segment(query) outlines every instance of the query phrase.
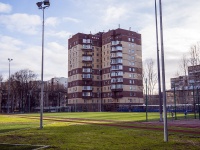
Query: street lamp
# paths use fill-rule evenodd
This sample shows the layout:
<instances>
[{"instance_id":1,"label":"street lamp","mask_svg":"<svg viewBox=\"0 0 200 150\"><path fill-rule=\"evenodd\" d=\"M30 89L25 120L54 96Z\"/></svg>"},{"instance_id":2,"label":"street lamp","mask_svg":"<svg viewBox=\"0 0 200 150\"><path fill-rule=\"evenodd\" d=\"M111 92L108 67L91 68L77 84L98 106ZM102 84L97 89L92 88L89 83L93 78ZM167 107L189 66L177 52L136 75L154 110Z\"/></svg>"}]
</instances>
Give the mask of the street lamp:
<instances>
[{"instance_id":1,"label":"street lamp","mask_svg":"<svg viewBox=\"0 0 200 150\"><path fill-rule=\"evenodd\" d=\"M8 94L7 107L7 113L9 113L9 108L10 94L10 63L13 59L8 58L9 64L9 81L8 90Z\"/></svg>"},{"instance_id":2,"label":"street lamp","mask_svg":"<svg viewBox=\"0 0 200 150\"><path fill-rule=\"evenodd\" d=\"M162 73L162 81L163 97L163 106L164 122L164 142L168 142L168 134L167 119L166 101L166 93L165 78L165 67L164 52L163 31L162 16L162 2L163 1L159 0L160 20L160 36L161 40L160 38L161 44L161 57Z\"/></svg>"},{"instance_id":3,"label":"street lamp","mask_svg":"<svg viewBox=\"0 0 200 150\"><path fill-rule=\"evenodd\" d=\"M156 37L157 51L157 62L158 76L158 85L159 99L159 106L160 118L160 122L163 122L162 106L161 89L161 85L160 72L160 62L159 49L159 45L158 34L158 30L157 15L157 7L156 0L155 1L155 16L156 30Z\"/></svg>"},{"instance_id":4,"label":"street lamp","mask_svg":"<svg viewBox=\"0 0 200 150\"><path fill-rule=\"evenodd\" d=\"M41 2L37 2L36 4L40 10L41 8L43 12L42 30L42 59L41 74L41 94L40 109L40 129L44 128L43 127L43 92L44 88L43 77L43 65L44 59L43 61L44 57L44 12L45 8L49 7L50 5L50 4L49 0L45 0Z\"/></svg>"}]
</instances>

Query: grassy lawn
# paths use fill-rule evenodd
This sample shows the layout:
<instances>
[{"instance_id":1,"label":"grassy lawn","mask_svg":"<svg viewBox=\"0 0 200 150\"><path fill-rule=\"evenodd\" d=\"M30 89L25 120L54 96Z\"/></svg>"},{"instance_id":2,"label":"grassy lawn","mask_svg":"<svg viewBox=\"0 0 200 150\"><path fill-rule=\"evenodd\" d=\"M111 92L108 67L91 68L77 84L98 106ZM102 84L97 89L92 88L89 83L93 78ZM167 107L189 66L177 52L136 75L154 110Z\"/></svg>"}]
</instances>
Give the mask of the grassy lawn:
<instances>
[{"instance_id":1,"label":"grassy lawn","mask_svg":"<svg viewBox=\"0 0 200 150\"><path fill-rule=\"evenodd\" d=\"M44 127L41 131L39 128L39 119L21 118L20 119L20 115L0 115L0 143L17 144L45 145L51 145L47 150L61 149L66 150L122 150L120 149L129 150L145 150L158 149L177 150L192 149L196 150L200 149L200 136L196 135L180 133L169 133L169 142L167 143L163 142L163 131L152 131L140 129L134 129L115 127L101 126L97 125L83 124L78 124L74 122L61 122L50 120L44 122ZM145 113L91 113L45 113L44 117L72 118L76 118L101 120L128 121L140 121L145 120ZM155 113L149 114L149 119L155 120L159 118L159 114ZM28 116L39 116L39 114L29 114Z\"/></svg>"}]
</instances>

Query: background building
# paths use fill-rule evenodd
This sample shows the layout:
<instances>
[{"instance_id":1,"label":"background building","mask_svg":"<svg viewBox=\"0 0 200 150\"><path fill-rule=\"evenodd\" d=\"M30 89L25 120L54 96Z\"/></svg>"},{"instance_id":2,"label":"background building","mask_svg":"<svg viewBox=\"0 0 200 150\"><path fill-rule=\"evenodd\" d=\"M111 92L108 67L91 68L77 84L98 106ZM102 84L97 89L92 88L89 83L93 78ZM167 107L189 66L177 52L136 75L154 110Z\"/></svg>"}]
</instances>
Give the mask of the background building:
<instances>
[{"instance_id":1,"label":"background building","mask_svg":"<svg viewBox=\"0 0 200 150\"><path fill-rule=\"evenodd\" d=\"M136 104L143 104L143 95L142 91L143 87L142 82L142 60L141 39L141 35L135 32L127 30L121 29L117 29L115 30L111 30L105 33L98 33L94 35L90 34L86 34L78 33L70 38L68 44L69 51L68 52L68 75L69 79L68 90L68 104L72 109L74 111L118 111L125 108L129 110Z\"/></svg>"}]
</instances>

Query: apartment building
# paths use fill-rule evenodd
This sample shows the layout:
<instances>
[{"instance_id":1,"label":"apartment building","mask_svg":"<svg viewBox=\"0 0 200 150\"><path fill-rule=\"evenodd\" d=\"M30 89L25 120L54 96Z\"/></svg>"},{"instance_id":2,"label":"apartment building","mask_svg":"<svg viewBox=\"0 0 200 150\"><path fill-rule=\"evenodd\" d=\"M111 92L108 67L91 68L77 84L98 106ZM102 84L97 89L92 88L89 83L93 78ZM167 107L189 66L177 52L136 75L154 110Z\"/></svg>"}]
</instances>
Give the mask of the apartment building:
<instances>
[{"instance_id":1,"label":"apartment building","mask_svg":"<svg viewBox=\"0 0 200 150\"><path fill-rule=\"evenodd\" d=\"M171 89L169 90L167 90L167 103L169 104L173 104L174 102L174 96L175 96L177 105L178 104L192 104L197 103L198 95L197 89L199 89L200 87L200 65L197 65L193 66L189 66L188 69L188 75L186 76L180 76L176 78L171 78ZM175 95L174 94L175 92Z\"/></svg>"},{"instance_id":2,"label":"apartment building","mask_svg":"<svg viewBox=\"0 0 200 150\"><path fill-rule=\"evenodd\" d=\"M190 86L194 86L192 85L200 87L200 65L195 65L197 66L189 66L188 69L188 77L189 75L188 83Z\"/></svg>"},{"instance_id":3,"label":"apartment building","mask_svg":"<svg viewBox=\"0 0 200 150\"><path fill-rule=\"evenodd\" d=\"M135 32L129 30L119 29L109 31L104 33L100 32L96 34L88 34L78 33L70 38L68 42L68 106L71 106L72 111L118 111L124 107L131 109L134 105L143 104L143 95L142 91L143 87L142 82L142 58L141 39L141 35Z\"/></svg>"}]
</instances>

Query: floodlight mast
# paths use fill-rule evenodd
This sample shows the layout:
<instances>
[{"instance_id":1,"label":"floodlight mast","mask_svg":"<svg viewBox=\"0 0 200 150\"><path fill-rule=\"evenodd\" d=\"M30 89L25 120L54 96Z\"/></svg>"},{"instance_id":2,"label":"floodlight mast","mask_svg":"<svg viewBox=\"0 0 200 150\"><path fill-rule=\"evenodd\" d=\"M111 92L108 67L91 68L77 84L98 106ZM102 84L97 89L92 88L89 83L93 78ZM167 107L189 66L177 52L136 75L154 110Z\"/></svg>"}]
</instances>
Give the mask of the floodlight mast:
<instances>
[{"instance_id":1,"label":"floodlight mast","mask_svg":"<svg viewBox=\"0 0 200 150\"><path fill-rule=\"evenodd\" d=\"M43 127L43 95L44 95L43 93L44 89L43 74L44 58L44 9L50 6L50 4L49 0L45 0L41 2L38 2L35 4L39 7L38 8L43 10L43 14L42 29L42 57L41 72L41 94L40 109L40 129L44 128Z\"/></svg>"}]
</instances>

